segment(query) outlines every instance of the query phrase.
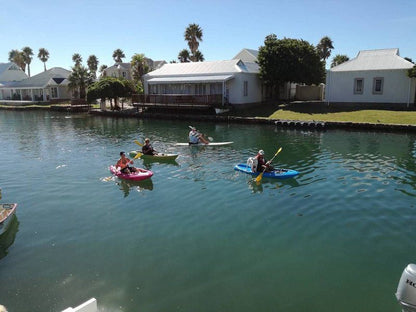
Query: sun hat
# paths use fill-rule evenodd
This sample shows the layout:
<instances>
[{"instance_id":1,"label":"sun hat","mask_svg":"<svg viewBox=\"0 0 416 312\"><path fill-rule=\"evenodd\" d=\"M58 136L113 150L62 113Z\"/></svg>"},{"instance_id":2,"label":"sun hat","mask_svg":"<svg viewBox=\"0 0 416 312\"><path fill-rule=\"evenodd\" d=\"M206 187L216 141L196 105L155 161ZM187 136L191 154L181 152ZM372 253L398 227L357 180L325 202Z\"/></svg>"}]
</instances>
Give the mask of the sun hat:
<instances>
[{"instance_id":1,"label":"sun hat","mask_svg":"<svg viewBox=\"0 0 416 312\"><path fill-rule=\"evenodd\" d=\"M258 153L260 155L264 155L264 151L263 150L259 150Z\"/></svg>"},{"instance_id":2,"label":"sun hat","mask_svg":"<svg viewBox=\"0 0 416 312\"><path fill-rule=\"evenodd\" d=\"M147 138L146 137L145 142L150 142L149 138Z\"/></svg>"}]
</instances>

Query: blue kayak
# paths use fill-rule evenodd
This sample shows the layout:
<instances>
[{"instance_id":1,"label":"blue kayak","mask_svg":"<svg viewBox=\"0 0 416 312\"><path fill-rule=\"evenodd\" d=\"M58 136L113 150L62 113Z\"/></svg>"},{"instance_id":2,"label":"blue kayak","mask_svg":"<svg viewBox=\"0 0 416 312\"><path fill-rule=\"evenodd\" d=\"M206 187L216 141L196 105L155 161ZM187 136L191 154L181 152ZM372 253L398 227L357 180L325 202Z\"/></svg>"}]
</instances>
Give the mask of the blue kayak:
<instances>
[{"instance_id":1,"label":"blue kayak","mask_svg":"<svg viewBox=\"0 0 416 312\"><path fill-rule=\"evenodd\" d=\"M285 179L294 177L298 175L299 173L298 171L290 169L286 169L276 168L274 171L270 172L264 172L263 177L273 178L280 179ZM251 175L256 176L260 174L260 172L253 172L250 166L246 164L239 164L234 167L235 170L243 172Z\"/></svg>"}]
</instances>

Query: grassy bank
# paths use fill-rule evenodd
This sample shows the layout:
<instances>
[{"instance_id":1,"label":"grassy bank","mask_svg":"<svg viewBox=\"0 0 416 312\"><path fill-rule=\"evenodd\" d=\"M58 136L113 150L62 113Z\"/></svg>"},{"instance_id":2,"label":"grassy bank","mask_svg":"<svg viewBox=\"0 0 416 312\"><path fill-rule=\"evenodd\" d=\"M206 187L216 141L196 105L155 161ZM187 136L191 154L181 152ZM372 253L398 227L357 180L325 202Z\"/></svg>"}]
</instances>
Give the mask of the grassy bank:
<instances>
[{"instance_id":1,"label":"grassy bank","mask_svg":"<svg viewBox=\"0 0 416 312\"><path fill-rule=\"evenodd\" d=\"M399 111L377 110L364 110L344 112L318 113L308 113L296 112L289 110L284 110L280 109L271 114L268 118L275 119L290 120L313 121L322 121L345 122L368 123L396 124L411 125L416 125L416 111Z\"/></svg>"}]
</instances>

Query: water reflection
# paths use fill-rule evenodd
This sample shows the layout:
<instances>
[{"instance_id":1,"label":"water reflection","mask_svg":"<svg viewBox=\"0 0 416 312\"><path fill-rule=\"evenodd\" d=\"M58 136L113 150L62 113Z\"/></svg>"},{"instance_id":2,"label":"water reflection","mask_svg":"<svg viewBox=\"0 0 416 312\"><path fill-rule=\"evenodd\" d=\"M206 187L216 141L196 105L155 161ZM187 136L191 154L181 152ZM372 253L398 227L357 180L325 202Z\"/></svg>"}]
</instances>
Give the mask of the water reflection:
<instances>
[{"instance_id":1,"label":"water reflection","mask_svg":"<svg viewBox=\"0 0 416 312\"><path fill-rule=\"evenodd\" d=\"M153 189L153 183L151 179L147 179L142 181L135 181L118 179L116 182L117 185L119 185L121 191L122 190L125 198L126 197L130 194L130 191L134 190L138 192L143 192L141 191L147 190L152 191Z\"/></svg>"},{"instance_id":2,"label":"water reflection","mask_svg":"<svg viewBox=\"0 0 416 312\"><path fill-rule=\"evenodd\" d=\"M269 178L263 178L260 182L256 182L254 177L247 182L248 188L252 193L262 193L264 189L264 187L270 189L278 189L282 188L286 186L292 187L296 187L300 186L300 185L296 179L296 178L277 180Z\"/></svg>"},{"instance_id":3,"label":"water reflection","mask_svg":"<svg viewBox=\"0 0 416 312\"><path fill-rule=\"evenodd\" d=\"M6 231L0 235L0 259L4 258L8 253L8 249L14 242L18 229L19 223L16 215L13 215L8 227Z\"/></svg>"}]
</instances>

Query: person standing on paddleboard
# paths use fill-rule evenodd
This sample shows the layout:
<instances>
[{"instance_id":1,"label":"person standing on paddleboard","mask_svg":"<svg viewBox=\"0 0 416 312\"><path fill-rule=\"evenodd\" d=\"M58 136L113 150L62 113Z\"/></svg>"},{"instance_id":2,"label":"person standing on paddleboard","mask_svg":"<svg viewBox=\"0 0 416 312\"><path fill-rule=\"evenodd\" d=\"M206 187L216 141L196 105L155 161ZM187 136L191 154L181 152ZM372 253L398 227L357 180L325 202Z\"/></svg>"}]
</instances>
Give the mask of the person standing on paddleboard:
<instances>
[{"instance_id":1,"label":"person standing on paddleboard","mask_svg":"<svg viewBox=\"0 0 416 312\"><path fill-rule=\"evenodd\" d=\"M205 139L203 135L194 127L193 126L189 126L190 130L191 129L189 133L189 144L197 144L200 142L205 144L209 144L209 141Z\"/></svg>"},{"instance_id":2,"label":"person standing on paddleboard","mask_svg":"<svg viewBox=\"0 0 416 312\"><path fill-rule=\"evenodd\" d=\"M126 174L131 174L129 173L134 172L138 171L138 169L134 167L130 167L129 164L133 164L133 161L128 158L125 156L125 152L121 151L120 154L120 158L117 163L116 166L116 168L120 168L120 172Z\"/></svg>"},{"instance_id":3,"label":"person standing on paddleboard","mask_svg":"<svg viewBox=\"0 0 416 312\"><path fill-rule=\"evenodd\" d=\"M145 155L152 155L152 156L157 154L157 152L155 151L150 143L150 141L147 137L145 140L145 143L142 148L142 153Z\"/></svg>"}]
</instances>

